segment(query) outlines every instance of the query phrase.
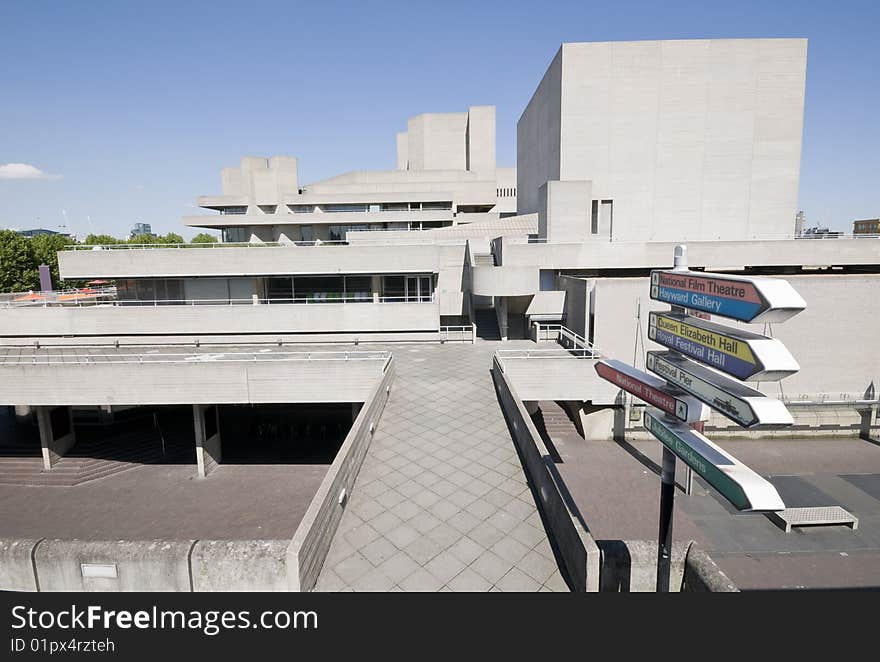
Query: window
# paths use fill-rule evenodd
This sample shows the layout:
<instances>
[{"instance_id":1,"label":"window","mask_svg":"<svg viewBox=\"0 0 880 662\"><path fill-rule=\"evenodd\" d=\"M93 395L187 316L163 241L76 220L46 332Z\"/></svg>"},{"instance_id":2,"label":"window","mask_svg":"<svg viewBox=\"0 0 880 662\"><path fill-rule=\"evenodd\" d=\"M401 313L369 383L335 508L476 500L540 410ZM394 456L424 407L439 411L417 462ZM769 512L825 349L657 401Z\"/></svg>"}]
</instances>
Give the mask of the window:
<instances>
[{"instance_id":1,"label":"window","mask_svg":"<svg viewBox=\"0 0 880 662\"><path fill-rule=\"evenodd\" d=\"M219 208L221 215L243 215L247 213L247 206L230 206Z\"/></svg>"},{"instance_id":2,"label":"window","mask_svg":"<svg viewBox=\"0 0 880 662\"><path fill-rule=\"evenodd\" d=\"M223 242L240 243L246 243L249 239L249 235L248 228L244 227L228 227L222 229L222 238Z\"/></svg>"},{"instance_id":3,"label":"window","mask_svg":"<svg viewBox=\"0 0 880 662\"><path fill-rule=\"evenodd\" d=\"M383 203L380 205L381 211L409 211L409 204L404 202L402 203Z\"/></svg>"},{"instance_id":4,"label":"window","mask_svg":"<svg viewBox=\"0 0 880 662\"><path fill-rule=\"evenodd\" d=\"M291 212L296 213L313 213L315 209L315 205L287 205Z\"/></svg>"},{"instance_id":5,"label":"window","mask_svg":"<svg viewBox=\"0 0 880 662\"><path fill-rule=\"evenodd\" d=\"M293 297L293 282L291 278L268 278L266 282L266 296L270 303L274 301L277 302L289 302Z\"/></svg>"},{"instance_id":6,"label":"window","mask_svg":"<svg viewBox=\"0 0 880 662\"><path fill-rule=\"evenodd\" d=\"M598 234L598 208L599 200L592 200L591 221L591 234Z\"/></svg>"},{"instance_id":7,"label":"window","mask_svg":"<svg viewBox=\"0 0 880 662\"><path fill-rule=\"evenodd\" d=\"M339 302L345 298L344 276L298 276L293 279L294 295L295 299L305 299L309 301L318 301Z\"/></svg>"},{"instance_id":8,"label":"window","mask_svg":"<svg viewBox=\"0 0 880 662\"><path fill-rule=\"evenodd\" d=\"M369 205L365 204L327 204L322 206L323 212L364 212L369 211Z\"/></svg>"},{"instance_id":9,"label":"window","mask_svg":"<svg viewBox=\"0 0 880 662\"><path fill-rule=\"evenodd\" d=\"M308 242L310 243L314 241L314 234L312 225L300 225L301 241L304 242Z\"/></svg>"},{"instance_id":10,"label":"window","mask_svg":"<svg viewBox=\"0 0 880 662\"><path fill-rule=\"evenodd\" d=\"M259 209L265 214L275 214L278 205L258 205Z\"/></svg>"},{"instance_id":11,"label":"window","mask_svg":"<svg viewBox=\"0 0 880 662\"><path fill-rule=\"evenodd\" d=\"M440 201L442 202L422 202L422 210L448 210L452 208L452 202Z\"/></svg>"}]
</instances>

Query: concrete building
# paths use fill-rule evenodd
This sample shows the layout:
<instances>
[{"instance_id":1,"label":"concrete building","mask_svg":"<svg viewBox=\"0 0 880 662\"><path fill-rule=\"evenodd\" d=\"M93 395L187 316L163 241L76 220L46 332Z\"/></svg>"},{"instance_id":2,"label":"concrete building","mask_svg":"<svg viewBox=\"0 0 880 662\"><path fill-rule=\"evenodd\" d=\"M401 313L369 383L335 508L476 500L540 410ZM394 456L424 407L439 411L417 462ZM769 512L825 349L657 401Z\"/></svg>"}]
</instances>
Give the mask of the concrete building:
<instances>
[{"instance_id":1,"label":"concrete building","mask_svg":"<svg viewBox=\"0 0 880 662\"><path fill-rule=\"evenodd\" d=\"M397 134L397 170L380 171L355 171L306 185L299 184L295 157L244 157L239 167L222 170L222 195L199 197L199 206L220 213L213 216L193 216L183 219L187 225L223 230L223 241L302 243L346 240L349 232L385 230L398 231L426 230L515 214L516 210L515 169L495 167L495 106L477 106L460 113L427 113L409 119L407 131Z\"/></svg>"},{"instance_id":2,"label":"concrete building","mask_svg":"<svg viewBox=\"0 0 880 662\"><path fill-rule=\"evenodd\" d=\"M880 245L876 239L836 237L831 242L803 239L795 224L808 44L802 39L736 39L562 44L518 121L517 169L496 166L494 106L469 107L468 112L418 115L397 136L397 169L353 172L301 186L295 157L243 158L239 167L222 170L222 194L198 198L199 206L216 213L185 217L188 226L219 229L227 246L77 246L59 253L60 274L67 280L106 279L116 282L116 300L98 305L35 305L9 300L0 311L0 342L7 356L0 364L0 404L36 410L44 467L53 471L77 441L70 407L109 408L191 405L197 475L206 477L219 465L234 434L218 422L240 414L225 408L333 404L350 413L349 430L323 482L288 554L296 588L314 586L337 526L357 526L357 519L340 519L388 397L395 417L393 437L376 452L373 481L385 474L376 467L399 452L438 466L417 444L441 409L444 429L479 437L484 415L502 429L494 399L475 396L492 366L508 420L548 400L563 403L584 438L605 440L619 435L633 405L592 370L599 355L627 359L646 343L649 271L670 266L675 245L687 243L691 269L785 277L808 302L808 310L786 326L752 329L784 340L802 368L786 382L754 385L799 409L798 430L851 435L876 431L876 383L880 382L880 351L874 343L880 311ZM498 477L521 503L517 528L545 506L529 498L516 467L506 466L512 478ZM598 555L559 499L553 516L578 543L577 562ZM447 501L457 488L432 496L432 517L454 517L462 508ZM493 466L514 461L509 446L493 448ZM398 365L410 395L390 395ZM480 403L469 418L442 408ZM403 435L415 446L401 450L393 438ZM725 422L712 419L709 427L725 435ZM425 349L425 343L444 344L443 352ZM467 449L484 460L482 446Z\"/></svg>"}]
</instances>

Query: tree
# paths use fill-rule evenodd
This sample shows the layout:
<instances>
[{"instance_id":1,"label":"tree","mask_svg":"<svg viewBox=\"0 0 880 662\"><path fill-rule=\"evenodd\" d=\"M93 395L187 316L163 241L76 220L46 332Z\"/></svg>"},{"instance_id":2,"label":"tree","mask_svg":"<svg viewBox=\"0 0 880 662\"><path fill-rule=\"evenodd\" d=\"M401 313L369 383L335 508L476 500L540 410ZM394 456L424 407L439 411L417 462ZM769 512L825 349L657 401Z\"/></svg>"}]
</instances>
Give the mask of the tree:
<instances>
[{"instance_id":1,"label":"tree","mask_svg":"<svg viewBox=\"0 0 880 662\"><path fill-rule=\"evenodd\" d=\"M63 289L64 284L61 280L58 265L58 259L57 255L58 251L64 250L66 246L75 243L69 236L61 234L53 235L39 235L35 236L29 240L31 246L35 264L38 268L40 264L45 264L49 266L54 289Z\"/></svg>"},{"instance_id":2,"label":"tree","mask_svg":"<svg viewBox=\"0 0 880 662\"><path fill-rule=\"evenodd\" d=\"M12 230L0 230L0 292L21 292L39 288L39 275L32 246L28 240Z\"/></svg>"},{"instance_id":3,"label":"tree","mask_svg":"<svg viewBox=\"0 0 880 662\"><path fill-rule=\"evenodd\" d=\"M114 245L124 243L124 241L112 236L104 234L94 235L96 234L88 234L83 242L86 245Z\"/></svg>"},{"instance_id":4,"label":"tree","mask_svg":"<svg viewBox=\"0 0 880 662\"><path fill-rule=\"evenodd\" d=\"M131 237L127 243L134 244L153 244L160 243L159 238L154 235L145 233L143 234L139 234Z\"/></svg>"},{"instance_id":5,"label":"tree","mask_svg":"<svg viewBox=\"0 0 880 662\"><path fill-rule=\"evenodd\" d=\"M218 237L205 232L202 232L197 234L192 238L190 243L196 244L203 243L219 243Z\"/></svg>"},{"instance_id":6,"label":"tree","mask_svg":"<svg viewBox=\"0 0 880 662\"><path fill-rule=\"evenodd\" d=\"M158 237L158 243L167 244L182 244L186 243L181 235L177 234L173 232L169 232L169 233L163 236Z\"/></svg>"}]
</instances>

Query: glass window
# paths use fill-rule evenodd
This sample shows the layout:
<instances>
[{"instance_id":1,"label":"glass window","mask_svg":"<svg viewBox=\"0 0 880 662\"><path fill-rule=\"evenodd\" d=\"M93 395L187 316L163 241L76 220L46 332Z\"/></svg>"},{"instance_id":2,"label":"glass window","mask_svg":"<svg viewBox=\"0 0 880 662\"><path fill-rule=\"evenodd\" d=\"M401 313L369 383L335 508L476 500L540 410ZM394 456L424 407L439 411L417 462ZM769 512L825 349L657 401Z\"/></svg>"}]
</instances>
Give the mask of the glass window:
<instances>
[{"instance_id":1,"label":"glass window","mask_svg":"<svg viewBox=\"0 0 880 662\"><path fill-rule=\"evenodd\" d=\"M382 294L384 298L389 298L403 300L406 294L405 285L405 276L389 276L383 276L383 289Z\"/></svg>"},{"instance_id":2,"label":"glass window","mask_svg":"<svg viewBox=\"0 0 880 662\"><path fill-rule=\"evenodd\" d=\"M372 301L372 280L371 276L345 276L345 296L347 301Z\"/></svg>"},{"instance_id":3,"label":"glass window","mask_svg":"<svg viewBox=\"0 0 880 662\"><path fill-rule=\"evenodd\" d=\"M312 301L340 302L345 298L344 276L298 276L293 279L294 295L297 300L302 299Z\"/></svg>"},{"instance_id":4,"label":"glass window","mask_svg":"<svg viewBox=\"0 0 880 662\"><path fill-rule=\"evenodd\" d=\"M291 278L268 278L266 282L266 297L270 302L289 302L293 297L293 283Z\"/></svg>"},{"instance_id":5,"label":"glass window","mask_svg":"<svg viewBox=\"0 0 880 662\"><path fill-rule=\"evenodd\" d=\"M249 239L248 229L245 227L227 227L222 230L222 234L223 242L236 243L246 243Z\"/></svg>"}]
</instances>

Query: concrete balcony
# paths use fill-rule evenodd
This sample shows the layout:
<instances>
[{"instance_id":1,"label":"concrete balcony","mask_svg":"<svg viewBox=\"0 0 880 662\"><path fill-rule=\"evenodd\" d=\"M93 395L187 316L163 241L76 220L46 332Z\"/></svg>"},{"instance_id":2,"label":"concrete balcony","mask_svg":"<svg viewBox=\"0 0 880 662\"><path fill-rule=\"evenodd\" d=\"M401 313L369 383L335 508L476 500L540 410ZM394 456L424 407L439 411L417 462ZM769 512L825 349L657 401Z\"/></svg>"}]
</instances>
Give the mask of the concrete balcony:
<instances>
[{"instance_id":1,"label":"concrete balcony","mask_svg":"<svg viewBox=\"0 0 880 662\"><path fill-rule=\"evenodd\" d=\"M18 349L0 350L0 404L37 406L100 405L234 404L336 402L364 402L391 360L390 353L373 351L332 352L322 351L306 352L264 347L249 349L241 346L203 349L163 347L147 351L135 348L62 348L22 351Z\"/></svg>"},{"instance_id":2,"label":"concrete balcony","mask_svg":"<svg viewBox=\"0 0 880 662\"><path fill-rule=\"evenodd\" d=\"M121 302L105 305L46 307L38 306L0 308L0 338L152 336L188 336L315 333L356 333L438 331L440 319L439 305L436 300L425 302L405 302L395 301L377 302L252 304L240 299L233 304L222 302L211 305L164 305L172 302L155 302L151 305L130 305L144 302Z\"/></svg>"},{"instance_id":3,"label":"concrete balcony","mask_svg":"<svg viewBox=\"0 0 880 662\"><path fill-rule=\"evenodd\" d=\"M880 238L819 240L791 239L740 241L714 241L692 240L674 242L600 241L596 240L568 243L526 242L521 238L505 238L500 241L501 250L496 252L505 267L539 266L543 269L562 269L666 268L670 266L675 245L682 242L688 246L689 266L720 270L740 270L749 266L774 267L796 265L814 267L876 264L880 253Z\"/></svg>"},{"instance_id":4,"label":"concrete balcony","mask_svg":"<svg viewBox=\"0 0 880 662\"><path fill-rule=\"evenodd\" d=\"M162 277L269 276L323 274L437 273L442 257L442 247L429 244L412 245L401 251L400 245L368 245L350 246L342 244L273 246L257 244L200 248L196 245L181 244L164 247L134 246L79 248L59 252L59 268L63 279Z\"/></svg>"},{"instance_id":5,"label":"concrete balcony","mask_svg":"<svg viewBox=\"0 0 880 662\"><path fill-rule=\"evenodd\" d=\"M598 351L585 349L543 348L539 345L534 349L498 350L494 358L504 373L513 384L522 401L544 401L549 400L591 402L595 405L613 405L620 389L597 376L594 367L599 358Z\"/></svg>"},{"instance_id":6,"label":"concrete balcony","mask_svg":"<svg viewBox=\"0 0 880 662\"><path fill-rule=\"evenodd\" d=\"M366 224L390 222L425 221L451 221L454 215L452 209L445 210L418 210L406 211L402 210L380 211L324 212L318 211L307 213L243 214L210 214L187 216L183 218L184 224L191 227L216 228L223 228L231 226L267 226L304 225L337 225Z\"/></svg>"}]
</instances>

